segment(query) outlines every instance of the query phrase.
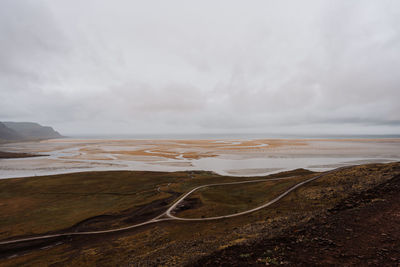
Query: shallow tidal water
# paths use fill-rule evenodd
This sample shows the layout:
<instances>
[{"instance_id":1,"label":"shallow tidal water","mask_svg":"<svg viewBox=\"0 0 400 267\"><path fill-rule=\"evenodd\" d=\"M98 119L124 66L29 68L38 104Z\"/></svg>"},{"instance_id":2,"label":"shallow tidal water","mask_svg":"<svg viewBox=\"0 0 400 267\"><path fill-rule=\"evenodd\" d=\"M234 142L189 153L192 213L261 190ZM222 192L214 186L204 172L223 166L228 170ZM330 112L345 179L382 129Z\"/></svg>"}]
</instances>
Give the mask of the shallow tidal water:
<instances>
[{"instance_id":1,"label":"shallow tidal water","mask_svg":"<svg viewBox=\"0 0 400 267\"><path fill-rule=\"evenodd\" d=\"M0 145L0 151L23 152L42 154L47 156L18 159L0 159L0 178L24 177L53 174L87 171L128 170L163 171L203 170L215 172L222 175L247 176L259 176L299 168L303 168L315 171L324 171L343 166L367 163L374 163L400 161L400 139L351 139L347 140L327 139L305 140L301 139L287 140L263 139L187 140L84 140L59 139L39 142L12 143Z\"/></svg>"}]
</instances>

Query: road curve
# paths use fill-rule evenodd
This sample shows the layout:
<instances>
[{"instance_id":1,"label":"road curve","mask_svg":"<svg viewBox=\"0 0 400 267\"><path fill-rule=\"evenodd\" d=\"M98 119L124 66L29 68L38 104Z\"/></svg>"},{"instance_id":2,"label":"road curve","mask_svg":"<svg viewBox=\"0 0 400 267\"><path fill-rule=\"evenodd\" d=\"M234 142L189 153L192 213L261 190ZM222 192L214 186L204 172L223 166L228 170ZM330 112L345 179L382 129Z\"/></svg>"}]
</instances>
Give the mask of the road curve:
<instances>
[{"instance_id":1,"label":"road curve","mask_svg":"<svg viewBox=\"0 0 400 267\"><path fill-rule=\"evenodd\" d=\"M150 224L158 222L171 220L188 221L205 221L221 219L235 217L251 213L269 206L278 201L287 195L294 190L308 183L340 169L344 167L329 171L299 183L293 186L272 200L262 205L252 209L238 213L221 216L212 217L204 218L184 218L178 217L170 213L185 199L185 198L197 190L203 188L213 186L217 186L237 184L252 183L258 182L289 179L294 177L276 178L264 179L243 181L237 182L221 183L202 185L195 188L186 193L164 212L156 217L147 221L137 224L129 226L114 229L95 231L77 232L73 232L56 234L52 234L33 237L21 239L2 241L1 240L0 245L4 245L17 243L31 241L41 240L53 238L69 236L88 235L101 234L117 232L131 229ZM160 218L164 216L167 218Z\"/></svg>"},{"instance_id":2,"label":"road curve","mask_svg":"<svg viewBox=\"0 0 400 267\"><path fill-rule=\"evenodd\" d=\"M314 177L307 180L299 183L293 186L272 200L262 205L252 209L241 212L236 213L227 215L203 218L186 218L178 217L170 213L185 199L185 198L191 194L199 189L206 187L224 185L239 184L257 182L276 180L289 179L287 178L278 178L258 180L239 182L230 183L212 184L200 186L193 189L187 193L171 206L165 213L166 216L175 220L188 221L199 221L214 220L228 218L235 217L251 213L269 206L278 201L291 192L297 188L322 176L323 175L321 175Z\"/></svg>"}]
</instances>

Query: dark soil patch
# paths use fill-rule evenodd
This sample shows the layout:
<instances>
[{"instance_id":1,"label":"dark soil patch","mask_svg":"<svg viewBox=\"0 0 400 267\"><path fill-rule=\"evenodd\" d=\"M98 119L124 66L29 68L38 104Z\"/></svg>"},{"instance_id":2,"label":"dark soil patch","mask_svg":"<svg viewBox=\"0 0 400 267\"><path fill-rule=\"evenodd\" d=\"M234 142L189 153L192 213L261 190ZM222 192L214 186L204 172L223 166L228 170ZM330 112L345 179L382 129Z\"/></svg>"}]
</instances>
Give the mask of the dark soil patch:
<instances>
[{"instance_id":1,"label":"dark soil patch","mask_svg":"<svg viewBox=\"0 0 400 267\"><path fill-rule=\"evenodd\" d=\"M176 213L190 209L195 209L201 206L202 206L202 201L198 198L187 198L177 206L174 211Z\"/></svg>"},{"instance_id":2,"label":"dark soil patch","mask_svg":"<svg viewBox=\"0 0 400 267\"><path fill-rule=\"evenodd\" d=\"M117 228L123 226L131 225L149 220L155 217L165 211L172 201L178 197L181 193L173 192L173 195L167 198L154 201L150 203L137 208L128 209L117 214L103 215L95 216L84 220L67 229L60 231L49 232L46 234L79 232L101 230L113 228ZM48 246L54 246L60 243L66 242L70 243L75 240L77 242L73 242L73 247L80 247L88 243L92 243L97 239L101 240L105 236L115 236L124 235L127 233L114 232L116 233L107 233L98 235L82 236L67 236L17 243L16 244L0 245L0 258L6 258L14 254L24 254L36 249ZM139 229L134 229L129 231L131 232ZM146 227L141 227L142 229Z\"/></svg>"},{"instance_id":3,"label":"dark soil patch","mask_svg":"<svg viewBox=\"0 0 400 267\"><path fill-rule=\"evenodd\" d=\"M116 228L121 226L130 225L143 222L151 219L155 217L165 211L170 203L180 195L180 193L174 192L170 192L172 196L162 199L156 200L148 204L144 205L140 207L136 207L129 209L123 211L117 214L106 214L86 219L78 223L74 226L70 228L65 230L65 232L102 230L109 228L111 224Z\"/></svg>"},{"instance_id":4,"label":"dark soil patch","mask_svg":"<svg viewBox=\"0 0 400 267\"><path fill-rule=\"evenodd\" d=\"M0 151L0 159L17 158L37 157L42 156L46 156L48 155L31 154L27 153L23 153L7 152Z\"/></svg>"},{"instance_id":5,"label":"dark soil patch","mask_svg":"<svg viewBox=\"0 0 400 267\"><path fill-rule=\"evenodd\" d=\"M267 265L312 266L400 266L400 176L396 176L390 180L374 188L352 196L342 201L325 215L311 220L307 224L292 228L286 231L278 237L263 239L250 244L233 246L214 253L199 260L190 266L234 266Z\"/></svg>"}]
</instances>

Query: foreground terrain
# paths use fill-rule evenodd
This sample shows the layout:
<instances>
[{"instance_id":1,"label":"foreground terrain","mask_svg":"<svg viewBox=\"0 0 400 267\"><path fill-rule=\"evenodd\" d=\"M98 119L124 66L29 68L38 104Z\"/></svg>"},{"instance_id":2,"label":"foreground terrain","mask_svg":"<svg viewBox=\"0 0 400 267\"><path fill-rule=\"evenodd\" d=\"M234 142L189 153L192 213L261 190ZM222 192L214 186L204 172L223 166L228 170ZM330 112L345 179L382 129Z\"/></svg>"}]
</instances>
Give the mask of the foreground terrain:
<instances>
[{"instance_id":1,"label":"foreground terrain","mask_svg":"<svg viewBox=\"0 0 400 267\"><path fill-rule=\"evenodd\" d=\"M271 238L263 238L247 244L236 245L214 253L201 259L194 265L205 266L226 265L224 266L241 265L245 266L252 265L264 265L268 263L272 265L280 264L302 266L322 265L322 266L338 264L360 266L400 266L400 174L391 179L371 189L357 193L341 201L333 208L328 210L321 216L312 219L306 223L300 224L286 230L278 236Z\"/></svg>"},{"instance_id":2,"label":"foreground terrain","mask_svg":"<svg viewBox=\"0 0 400 267\"><path fill-rule=\"evenodd\" d=\"M312 251L319 251L318 242L308 242L307 227L311 228L324 245L325 239L332 240L325 236L329 233L313 223L330 217L330 213L342 214L340 203L345 203L349 208L357 205L352 202L348 205L346 199L394 180L400 173L400 163L374 164L343 168L323 173L314 173L304 170L298 170L262 177L232 177L197 171L168 173L158 172L91 172L5 180L0 180L0 241L20 239L51 234L67 234L38 240L0 245L0 263L5 266L43 264L69 265L73 264L86 265L100 264L105 265L125 264L142 265L207 264L260 263L280 263L301 262L296 256L297 247L282 240L292 242L290 232L304 233L306 246L298 245L298 249L305 247L308 251L301 252L312 255ZM198 221L165 220L121 231L114 231L102 234L78 235L68 234L89 231L114 230L142 223L168 213L169 208L178 198L181 202L170 212L174 216ZM223 216L253 209L285 193L288 193L268 206L242 216L209 220L205 219L215 216ZM396 221L397 212L388 210L385 215ZM197 187L202 187L181 200L183 194ZM318 257L311 255L309 263L318 263ZM382 201L378 198L370 203L389 203L390 199ZM294 251L291 257L286 258L285 250ZM343 260L334 256L331 263ZM217 183L236 183L214 186L209 186ZM398 224L391 224L398 233ZM392 243L399 240L394 234ZM364 220L372 227L374 222ZM293 238L294 245L300 243ZM334 255L342 255L339 250ZM240 183L248 180L252 183ZM389 251L396 258L395 252Z\"/></svg>"}]
</instances>

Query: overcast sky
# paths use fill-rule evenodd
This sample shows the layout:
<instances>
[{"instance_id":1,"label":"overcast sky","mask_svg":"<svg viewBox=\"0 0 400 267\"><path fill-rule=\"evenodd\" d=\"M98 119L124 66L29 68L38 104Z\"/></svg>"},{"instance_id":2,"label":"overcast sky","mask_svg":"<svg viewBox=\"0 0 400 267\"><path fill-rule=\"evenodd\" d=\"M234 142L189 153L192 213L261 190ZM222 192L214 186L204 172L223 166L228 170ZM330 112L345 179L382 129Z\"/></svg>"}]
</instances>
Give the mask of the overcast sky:
<instances>
[{"instance_id":1,"label":"overcast sky","mask_svg":"<svg viewBox=\"0 0 400 267\"><path fill-rule=\"evenodd\" d=\"M195 133L284 133L377 134L400 133L400 0L322 1L238 1L226 0L178 1L26 0L0 0L0 121L33 121L52 126L64 134Z\"/></svg>"}]
</instances>

